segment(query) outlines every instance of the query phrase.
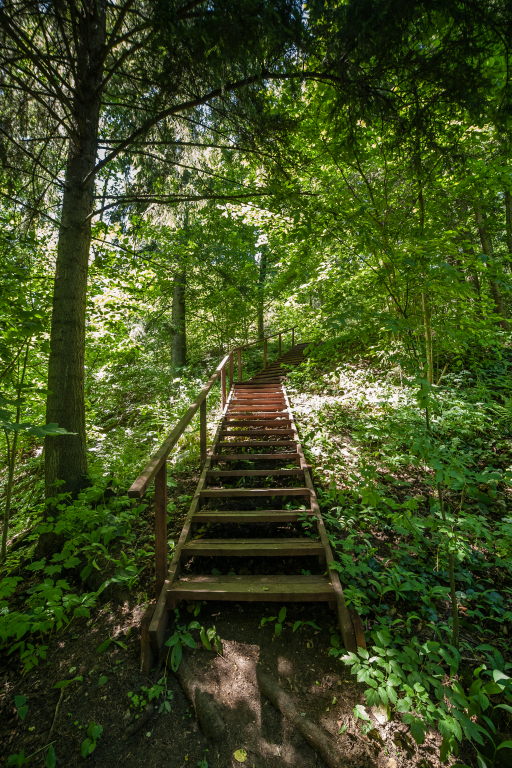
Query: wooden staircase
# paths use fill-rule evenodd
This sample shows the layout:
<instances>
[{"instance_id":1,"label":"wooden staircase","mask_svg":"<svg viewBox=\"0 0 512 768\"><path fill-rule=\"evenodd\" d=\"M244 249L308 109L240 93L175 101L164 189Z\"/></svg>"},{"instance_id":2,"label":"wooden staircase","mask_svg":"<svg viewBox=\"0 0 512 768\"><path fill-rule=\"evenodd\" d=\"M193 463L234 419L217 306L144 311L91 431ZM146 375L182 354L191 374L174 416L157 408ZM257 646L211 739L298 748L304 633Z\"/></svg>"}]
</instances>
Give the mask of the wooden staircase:
<instances>
[{"instance_id":1,"label":"wooden staircase","mask_svg":"<svg viewBox=\"0 0 512 768\"><path fill-rule=\"evenodd\" d=\"M347 608L337 571L328 569L333 557L311 477L310 467L306 462L283 380L290 369L303 361L307 344L298 344L247 381L233 382L213 442L204 462L200 478L154 612L143 623L142 667L149 668L151 661L150 645L157 654L162 646L169 612L182 600L213 600L298 602L323 601L337 612L339 626L346 649L352 651L365 646L363 626L358 613ZM312 535L304 535L303 523L307 523Z\"/></svg>"}]
</instances>

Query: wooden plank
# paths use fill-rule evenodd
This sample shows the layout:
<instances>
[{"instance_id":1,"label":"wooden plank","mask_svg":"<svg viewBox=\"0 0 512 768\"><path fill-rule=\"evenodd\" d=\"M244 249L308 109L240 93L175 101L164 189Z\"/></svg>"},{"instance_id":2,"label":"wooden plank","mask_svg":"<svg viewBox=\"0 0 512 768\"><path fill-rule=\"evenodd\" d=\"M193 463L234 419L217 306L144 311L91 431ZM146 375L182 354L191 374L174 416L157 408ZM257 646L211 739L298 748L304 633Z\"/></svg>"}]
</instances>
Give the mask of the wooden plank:
<instances>
[{"instance_id":1,"label":"wooden plank","mask_svg":"<svg viewBox=\"0 0 512 768\"><path fill-rule=\"evenodd\" d=\"M258 413L254 415L245 415L236 413L231 416L228 412L225 416L225 421L231 422L235 421L254 420L270 420L279 421L279 419L282 419L283 425L290 421L288 414L282 417L276 418L279 414L271 413Z\"/></svg>"},{"instance_id":2,"label":"wooden plank","mask_svg":"<svg viewBox=\"0 0 512 768\"><path fill-rule=\"evenodd\" d=\"M357 652L358 644L361 640L360 633L356 633L354 624L344 598L343 591L338 572L333 569L329 568L329 576L335 593L339 625L345 647L347 651ZM298 453L300 457L300 465L305 471L305 482L311 493L311 509L316 513L317 521L317 530L321 540L327 565L334 560L315 492L308 465L305 459L286 391L284 390L294 430Z\"/></svg>"},{"instance_id":3,"label":"wooden plank","mask_svg":"<svg viewBox=\"0 0 512 768\"><path fill-rule=\"evenodd\" d=\"M298 462L300 459L299 455L295 452L290 451L285 453L263 454L216 454L211 458L217 462L222 461L222 462L231 461L257 461L261 460L268 461L288 461L295 460Z\"/></svg>"},{"instance_id":4,"label":"wooden plank","mask_svg":"<svg viewBox=\"0 0 512 768\"><path fill-rule=\"evenodd\" d=\"M257 430L235 431L228 431L227 429L223 428L221 433L223 437L231 436L234 437L250 437L257 436L261 437L274 436L289 435L293 434L293 430L289 429L271 429ZM229 443L232 445L237 443ZM241 443L242 445L246 443Z\"/></svg>"},{"instance_id":5,"label":"wooden plank","mask_svg":"<svg viewBox=\"0 0 512 768\"><path fill-rule=\"evenodd\" d=\"M201 464L205 463L207 456L207 420L206 397L201 404L200 409L200 454Z\"/></svg>"},{"instance_id":6,"label":"wooden plank","mask_svg":"<svg viewBox=\"0 0 512 768\"><path fill-rule=\"evenodd\" d=\"M233 405L228 409L227 413L231 414L246 413L269 413L273 414L285 411L285 406L280 404L272 405L274 404L255 404Z\"/></svg>"},{"instance_id":7,"label":"wooden plank","mask_svg":"<svg viewBox=\"0 0 512 768\"><path fill-rule=\"evenodd\" d=\"M168 566L168 548L167 525L167 463L165 459L155 477L155 540L156 594L157 598L165 582Z\"/></svg>"},{"instance_id":8,"label":"wooden plank","mask_svg":"<svg viewBox=\"0 0 512 768\"><path fill-rule=\"evenodd\" d=\"M239 421L232 419L224 419L223 426L227 425L231 428L235 427L239 425L242 428L249 426L257 426L266 427L268 426L277 427L281 426L288 431L290 420L275 420L267 421L269 420L249 419Z\"/></svg>"},{"instance_id":9,"label":"wooden plank","mask_svg":"<svg viewBox=\"0 0 512 768\"><path fill-rule=\"evenodd\" d=\"M291 447L296 445L294 441L286 440L263 441L259 440L260 441L240 441L236 442L232 441L230 442L224 441L216 443L219 448L249 448L260 447L264 448L271 447Z\"/></svg>"},{"instance_id":10,"label":"wooden plank","mask_svg":"<svg viewBox=\"0 0 512 768\"><path fill-rule=\"evenodd\" d=\"M146 465L144 469L129 489L128 494L129 498L142 498L151 482L156 475L172 449L176 444L186 428L199 409L201 403L206 397L220 374L221 366L225 365L227 359L227 355L217 368L215 372L201 391L198 396L188 409L163 443Z\"/></svg>"},{"instance_id":11,"label":"wooden plank","mask_svg":"<svg viewBox=\"0 0 512 768\"><path fill-rule=\"evenodd\" d=\"M169 608L174 608L174 602L168 598L168 591L174 581L181 574L181 558L180 554L182 546L187 542L191 535L192 519L199 506L199 494L204 486L206 479L206 473L210 466L212 458L208 457L205 463L195 492L178 542L176 546L166 579L158 597L153 616L149 628L150 642L155 652L159 655L163 645L165 633L169 618ZM220 425L216 432L212 446L213 452L220 433Z\"/></svg>"},{"instance_id":12,"label":"wooden plank","mask_svg":"<svg viewBox=\"0 0 512 768\"><path fill-rule=\"evenodd\" d=\"M230 511L217 510L213 511L203 510L193 516L193 522L202 525L208 523L227 523L229 522L242 524L254 522L261 523L282 523L297 522L302 514L312 515L311 509L305 510L263 510L251 511L229 510Z\"/></svg>"},{"instance_id":13,"label":"wooden plank","mask_svg":"<svg viewBox=\"0 0 512 768\"><path fill-rule=\"evenodd\" d=\"M201 498L221 498L244 497L252 498L278 496L310 496L310 489L302 487L303 488L246 488L224 489L213 489L203 490L199 493Z\"/></svg>"},{"instance_id":14,"label":"wooden plank","mask_svg":"<svg viewBox=\"0 0 512 768\"><path fill-rule=\"evenodd\" d=\"M300 556L317 556L323 552L322 542L315 542L310 539L283 539L198 539L188 542L181 550L182 556L230 556L251 557L262 556L269 557Z\"/></svg>"},{"instance_id":15,"label":"wooden plank","mask_svg":"<svg viewBox=\"0 0 512 768\"><path fill-rule=\"evenodd\" d=\"M230 477L262 477L285 476L295 476L304 474L304 470L300 468L295 469L265 470L211 470L207 472L207 479L211 480L215 478Z\"/></svg>"},{"instance_id":16,"label":"wooden plank","mask_svg":"<svg viewBox=\"0 0 512 768\"><path fill-rule=\"evenodd\" d=\"M172 590L178 598L194 600L217 600L270 601L303 602L319 601L328 602L334 600L334 592L332 586L327 578L322 576L287 576L283 577L269 576L218 576L181 580L173 585Z\"/></svg>"}]
</instances>

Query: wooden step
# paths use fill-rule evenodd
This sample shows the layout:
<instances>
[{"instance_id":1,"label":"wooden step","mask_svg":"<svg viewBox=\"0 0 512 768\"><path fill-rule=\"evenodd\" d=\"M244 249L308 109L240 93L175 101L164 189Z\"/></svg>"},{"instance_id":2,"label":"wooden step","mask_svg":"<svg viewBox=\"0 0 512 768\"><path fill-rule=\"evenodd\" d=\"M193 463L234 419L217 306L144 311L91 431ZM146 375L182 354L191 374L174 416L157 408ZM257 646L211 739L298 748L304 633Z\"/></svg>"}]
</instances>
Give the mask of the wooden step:
<instances>
[{"instance_id":1,"label":"wooden step","mask_svg":"<svg viewBox=\"0 0 512 768\"><path fill-rule=\"evenodd\" d=\"M243 511L205 510L197 513L192 516L192 522L195 524L218 523L237 523L241 524L250 523L284 523L297 522L302 514L315 515L310 508L305 510L269 510Z\"/></svg>"},{"instance_id":2,"label":"wooden step","mask_svg":"<svg viewBox=\"0 0 512 768\"><path fill-rule=\"evenodd\" d=\"M283 426L289 433L289 425L291 421L290 418L279 420L270 420L272 421L247 418L246 419L236 420L233 418L225 419L224 424L228 424L232 428L238 425L241 427L252 426L257 426L268 427L266 426L278 427Z\"/></svg>"},{"instance_id":3,"label":"wooden step","mask_svg":"<svg viewBox=\"0 0 512 768\"><path fill-rule=\"evenodd\" d=\"M304 487L291 487L289 488L253 488L213 489L203 490L199 492L199 498L228 498L239 497L252 498L282 496L304 496L309 498L311 494L310 488Z\"/></svg>"},{"instance_id":4,"label":"wooden step","mask_svg":"<svg viewBox=\"0 0 512 768\"><path fill-rule=\"evenodd\" d=\"M238 413L232 414L228 412L225 416L225 420L230 422L234 421L255 420L272 420L277 421L277 416L284 421L282 422L291 422L291 417L286 413L281 414L267 413L259 413L252 415L236 414Z\"/></svg>"},{"instance_id":5,"label":"wooden step","mask_svg":"<svg viewBox=\"0 0 512 768\"><path fill-rule=\"evenodd\" d=\"M184 556L205 556L209 557L222 556L236 556L245 557L249 556L274 557L299 556L320 556L324 553L322 542L304 538L297 538L255 539L249 538L245 539L198 539L190 541L183 545L181 551Z\"/></svg>"},{"instance_id":6,"label":"wooden step","mask_svg":"<svg viewBox=\"0 0 512 768\"><path fill-rule=\"evenodd\" d=\"M273 405L265 404L260 406L252 404L244 405L234 405L230 404L226 413L274 413L279 412L277 413L287 412L286 405Z\"/></svg>"},{"instance_id":7,"label":"wooden step","mask_svg":"<svg viewBox=\"0 0 512 768\"><path fill-rule=\"evenodd\" d=\"M250 437L257 436L261 437L272 436L293 435L295 430L289 429L273 429L257 430L235 431L227 431L226 428L221 428L221 437L229 436L238 437ZM242 446L247 443L241 443Z\"/></svg>"},{"instance_id":8,"label":"wooden step","mask_svg":"<svg viewBox=\"0 0 512 768\"><path fill-rule=\"evenodd\" d=\"M296 469L266 470L211 470L206 473L206 476L211 479L215 477L261 477L284 476L296 476L304 473L303 469L298 468Z\"/></svg>"},{"instance_id":9,"label":"wooden step","mask_svg":"<svg viewBox=\"0 0 512 768\"><path fill-rule=\"evenodd\" d=\"M217 454L217 453L212 456L212 460L225 462L226 461L250 461L252 462L261 460L266 461L285 461L289 462L294 460L299 462L300 458L299 453L290 451L290 452L267 454Z\"/></svg>"},{"instance_id":10,"label":"wooden step","mask_svg":"<svg viewBox=\"0 0 512 768\"><path fill-rule=\"evenodd\" d=\"M296 445L295 441L285 440L275 440L273 441L255 441L233 442L222 441L216 443L216 448L223 447L235 448L274 447L291 447Z\"/></svg>"},{"instance_id":11,"label":"wooden step","mask_svg":"<svg viewBox=\"0 0 512 768\"><path fill-rule=\"evenodd\" d=\"M334 602L336 598L334 590L328 578L323 576L224 576L197 575L180 579L171 586L168 593L172 599L209 600L303 602L321 601L326 602Z\"/></svg>"}]
</instances>

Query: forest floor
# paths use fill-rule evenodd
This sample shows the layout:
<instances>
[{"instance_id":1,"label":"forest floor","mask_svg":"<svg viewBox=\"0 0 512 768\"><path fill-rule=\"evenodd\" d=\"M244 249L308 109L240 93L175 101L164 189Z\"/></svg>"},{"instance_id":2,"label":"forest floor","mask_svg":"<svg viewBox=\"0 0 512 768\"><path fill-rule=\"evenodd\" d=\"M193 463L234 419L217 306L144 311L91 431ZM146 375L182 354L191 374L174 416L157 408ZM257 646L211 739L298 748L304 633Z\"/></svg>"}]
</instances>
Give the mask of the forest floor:
<instances>
[{"instance_id":1,"label":"forest floor","mask_svg":"<svg viewBox=\"0 0 512 768\"><path fill-rule=\"evenodd\" d=\"M147 559L132 591L114 585L103 593L102 604L91 609L90 618L75 618L67 628L47 639L46 659L23 675L18 654L2 653L0 756L11 765L24 765L23 756L31 756L27 765L51 765L43 748L52 742L58 767L82 765L81 747L91 722L103 728L87 764L103 768L122 766L226 768L244 763L253 768L288 766L311 768L326 765L300 734L260 692L256 679L257 667L267 670L301 710L304 717L326 733L339 750L340 765L380 768L437 768L442 737L435 728L427 729L423 744L416 743L398 711L366 705L366 682L359 682L336 652L336 620L328 608L318 604L277 606L257 604L204 603L196 619L205 628L214 627L222 642L223 656L201 647L185 650L184 658L191 673L201 678L225 725L219 734L204 734L175 674L160 665L147 679L139 672L140 620L150 598L154 577L151 558ZM344 492L375 448L375 425L361 424L361 416L381 407L373 404L367 369L361 368L350 384L326 374L325 390L296 378L291 402L308 456L316 464L315 480L323 510L344 503L335 494ZM435 622L444 627L451 613L446 594L427 605L438 613L429 625L409 587L386 604L368 595L359 605L368 634L378 621L387 623L405 645L414 636L422 643L436 638ZM461 594L462 634L462 661L458 677L468 689L475 667L482 662L482 641L499 650L504 664L512 662L505 623L492 611L485 619L472 618ZM366 543L355 562L369 561L374 572L383 575L402 546L414 557L414 538L380 523L359 505L362 537ZM398 504L414 498L420 508L429 494L423 473L402 458L392 468L381 452L378 472ZM176 502L169 533L176 538L198 478L197 471L175 473L170 500ZM485 573L507 601L510 593L510 572L492 565ZM18 568L23 577L12 597L12 605L23 606L27 591L35 582L34 573ZM457 761L452 755L443 764L449 766L457 762L476 767L475 750L468 740L463 740ZM138 519L138 540L150 539L154 525L151 503ZM510 447L490 435L488 450L505 466L510 458ZM497 501L508 508L509 492L498 483L498 496L488 497L485 509L491 518ZM261 623L284 607L288 610L282 633L276 635L272 621ZM370 579L364 569L354 572L353 595ZM510 748L497 753L496 768L510 766ZM179 623L192 621L193 605L181 605ZM15 696L26 697L27 713L22 720L15 705ZM156 690L155 705L145 708L139 702ZM354 716L357 705L365 707L367 722ZM318 628L306 624L292 632L295 621L312 621ZM60 689L53 686L66 679L75 681ZM370 373L378 388L379 372ZM502 738L511 738L501 725Z\"/></svg>"}]
</instances>

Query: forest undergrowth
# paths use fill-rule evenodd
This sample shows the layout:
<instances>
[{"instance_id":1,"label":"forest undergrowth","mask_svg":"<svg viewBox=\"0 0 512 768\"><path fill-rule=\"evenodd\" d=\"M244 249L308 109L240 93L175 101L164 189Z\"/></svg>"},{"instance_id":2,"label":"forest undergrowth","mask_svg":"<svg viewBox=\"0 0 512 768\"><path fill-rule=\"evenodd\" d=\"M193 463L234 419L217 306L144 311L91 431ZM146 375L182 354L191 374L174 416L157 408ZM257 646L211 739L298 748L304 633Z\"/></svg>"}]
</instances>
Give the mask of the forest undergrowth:
<instances>
[{"instance_id":1,"label":"forest undergrowth","mask_svg":"<svg viewBox=\"0 0 512 768\"><path fill-rule=\"evenodd\" d=\"M512 629L511 533L512 519L512 415L511 382L512 356L507 349L500 357L484 357L445 376L425 393L426 382L375 356L338 359L336 345L327 345L316 360L291 373L292 398L306 452L315 468L315 481L322 489L319 498L346 599L363 617L369 649L346 655L338 636L333 636L331 650L367 687L365 694L368 705L399 713L419 745L430 728L437 728L443 737L440 758L444 761L465 737L474 745L478 767L510 764L512 696L510 637ZM358 714L371 728L366 712Z\"/></svg>"},{"instance_id":2,"label":"forest undergrowth","mask_svg":"<svg viewBox=\"0 0 512 768\"><path fill-rule=\"evenodd\" d=\"M319 347L310 361L293 372L288 385L306 454L315 468L315 482L346 600L363 618L369 650L346 655L340 637L333 633L330 646L323 649L365 685L366 706L356 705L354 713L364 733L372 730L372 712L403 721L419 745L433 728L442 734L440 760L447 760L463 741L472 743L478 768L507 765L512 753L511 728L512 694L509 634L512 630L512 495L510 486L512 457L511 354L485 359L445 376L425 393L416 378L390 360L349 355L333 344ZM139 376L139 392L133 392L133 372L125 382L114 369L98 378L91 396L103 402L102 414L120 413L128 400L134 403L130 425L103 416L91 434L94 473L89 487L73 503L63 496L58 501L59 519L42 522L42 489L37 445L23 460L15 496L13 530L31 532L17 547L16 542L3 566L0 636L7 671L3 692L4 704L16 695L18 717L22 718L25 702L18 692L48 664L48 655L70 627L92 622L108 600L126 598L144 607L151 599L154 551L151 491L142 504L132 505L125 494L139 467L202 382L195 372L175 380L170 411L166 411L161 391L154 398ZM193 427L185 436L168 473L170 553L191 499L198 468L198 439ZM50 558L36 558L34 549L40 534L53 530L62 545ZM212 428L218 415L218 400L213 397L209 419ZM11 754L10 765L24 765L25 754ZM259 363L255 352L247 371Z\"/></svg>"}]
</instances>

